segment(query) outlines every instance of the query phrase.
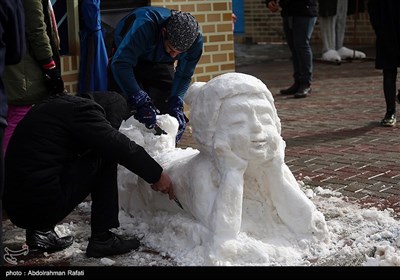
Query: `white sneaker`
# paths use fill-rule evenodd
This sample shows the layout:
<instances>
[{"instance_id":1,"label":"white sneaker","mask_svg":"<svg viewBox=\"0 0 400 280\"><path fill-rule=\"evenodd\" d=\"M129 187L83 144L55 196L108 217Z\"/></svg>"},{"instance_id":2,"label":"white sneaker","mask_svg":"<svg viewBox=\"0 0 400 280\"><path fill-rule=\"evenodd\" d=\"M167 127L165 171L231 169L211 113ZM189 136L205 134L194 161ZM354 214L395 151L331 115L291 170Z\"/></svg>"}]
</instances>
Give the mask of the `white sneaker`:
<instances>
[{"instance_id":1,"label":"white sneaker","mask_svg":"<svg viewBox=\"0 0 400 280\"><path fill-rule=\"evenodd\" d=\"M360 51L354 50L344 47L342 47L336 52L340 55L341 59L361 59L366 58L366 54Z\"/></svg>"},{"instance_id":2,"label":"white sneaker","mask_svg":"<svg viewBox=\"0 0 400 280\"><path fill-rule=\"evenodd\" d=\"M322 60L333 62L339 62L341 61L341 57L336 50L333 50L331 49L322 54Z\"/></svg>"}]
</instances>

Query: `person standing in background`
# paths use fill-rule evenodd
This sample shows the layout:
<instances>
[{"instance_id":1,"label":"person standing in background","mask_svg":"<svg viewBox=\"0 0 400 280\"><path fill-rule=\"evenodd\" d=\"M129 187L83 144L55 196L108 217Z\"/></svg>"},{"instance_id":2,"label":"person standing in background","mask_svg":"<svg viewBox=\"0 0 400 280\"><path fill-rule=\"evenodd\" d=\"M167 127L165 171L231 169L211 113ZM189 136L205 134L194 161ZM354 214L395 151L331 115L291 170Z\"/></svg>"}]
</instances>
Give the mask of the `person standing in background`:
<instances>
[{"instance_id":1,"label":"person standing in background","mask_svg":"<svg viewBox=\"0 0 400 280\"><path fill-rule=\"evenodd\" d=\"M4 154L6 152L7 146L15 128L19 122L36 102L42 100L51 95L64 91L64 83L61 76L59 49L59 39L53 11L51 4L49 0L23 0L23 5L25 13L25 35L27 51L20 63L5 67L4 74L4 83L9 107L7 119L8 125L5 131L3 147Z\"/></svg>"},{"instance_id":2,"label":"person standing in background","mask_svg":"<svg viewBox=\"0 0 400 280\"><path fill-rule=\"evenodd\" d=\"M270 11L275 12L279 11L279 5L281 8L281 14L283 21L283 28L286 39L291 52L294 73L293 74L294 82L289 88L279 91L283 95L294 95L295 98L302 98L306 97L310 94L313 70L313 55L310 43L311 38L318 15L318 5L317 0L280 0L278 3L277 0L266 0L266 5Z\"/></svg>"},{"instance_id":3,"label":"person standing in background","mask_svg":"<svg viewBox=\"0 0 400 280\"><path fill-rule=\"evenodd\" d=\"M78 96L87 92L100 91L107 91L107 72L108 56L104 40L103 29L101 23L100 0L79 0L78 4L79 8L79 25L80 29L79 33L80 43L79 81L78 86Z\"/></svg>"},{"instance_id":4,"label":"person standing in background","mask_svg":"<svg viewBox=\"0 0 400 280\"><path fill-rule=\"evenodd\" d=\"M3 144L4 131L7 124L7 99L2 78L5 65L15 64L20 62L25 52L25 21L24 12L21 0L1 0L0 3L0 144ZM3 221L3 202L4 174L4 158L3 151L1 148L0 153L0 220ZM4 261L3 238L3 227L1 222L0 231L0 265L3 265Z\"/></svg>"},{"instance_id":5,"label":"person standing in background","mask_svg":"<svg viewBox=\"0 0 400 280\"><path fill-rule=\"evenodd\" d=\"M386 112L384 117L381 121L381 125L389 127L395 126L396 122L396 93L397 69L400 65L400 2L395 0L368 0L368 10L370 21L376 35L376 51L375 68L383 70L383 88L386 106ZM400 92L397 97L397 98L400 103Z\"/></svg>"},{"instance_id":6,"label":"person standing in background","mask_svg":"<svg viewBox=\"0 0 400 280\"><path fill-rule=\"evenodd\" d=\"M343 45L345 34L347 15L357 13L361 6L362 9L362 1L354 0L319 0L319 18L321 38L323 43L322 54L322 60L336 62L341 62L342 60L354 58L355 59L361 59L366 57L365 53L348 48ZM351 8L355 5L355 9Z\"/></svg>"}]
</instances>

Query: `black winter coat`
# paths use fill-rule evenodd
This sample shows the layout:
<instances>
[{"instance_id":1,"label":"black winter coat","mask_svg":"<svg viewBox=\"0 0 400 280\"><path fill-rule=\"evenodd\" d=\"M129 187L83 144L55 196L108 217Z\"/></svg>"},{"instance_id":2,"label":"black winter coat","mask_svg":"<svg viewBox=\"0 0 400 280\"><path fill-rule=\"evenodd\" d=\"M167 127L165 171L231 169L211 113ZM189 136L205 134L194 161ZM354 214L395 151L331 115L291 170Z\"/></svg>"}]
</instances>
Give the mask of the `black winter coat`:
<instances>
[{"instance_id":1,"label":"black winter coat","mask_svg":"<svg viewBox=\"0 0 400 280\"><path fill-rule=\"evenodd\" d=\"M392 69L400 66L400 1L396 0L368 0L368 11L371 23L376 35L376 54L375 67L378 69Z\"/></svg>"},{"instance_id":2,"label":"black winter coat","mask_svg":"<svg viewBox=\"0 0 400 280\"><path fill-rule=\"evenodd\" d=\"M290 16L295 16L314 17L318 16L318 1L316 0L280 0L279 3L280 7L282 8L281 12L281 16L283 17ZM267 0L266 3L268 6L268 3L276 0Z\"/></svg>"},{"instance_id":3,"label":"black winter coat","mask_svg":"<svg viewBox=\"0 0 400 280\"><path fill-rule=\"evenodd\" d=\"M73 165L82 154L91 151L106 159L120 164L150 183L158 182L162 172L162 168L145 150L116 129L112 127L106 118L105 112L99 104L90 99L74 96L65 95L51 97L35 105L17 126L10 141L6 155L4 206L7 211L35 211L38 215L44 211L57 211L67 199L64 194L66 191L60 183L64 170ZM67 180L80 180L83 178L70 178Z\"/></svg>"},{"instance_id":4,"label":"black winter coat","mask_svg":"<svg viewBox=\"0 0 400 280\"><path fill-rule=\"evenodd\" d=\"M336 15L337 11L337 0L318 0L319 4L319 16L324 17L332 16ZM364 7L364 1L362 0L348 0L348 6L347 15L351 15L357 13L364 12L365 8Z\"/></svg>"}]
</instances>

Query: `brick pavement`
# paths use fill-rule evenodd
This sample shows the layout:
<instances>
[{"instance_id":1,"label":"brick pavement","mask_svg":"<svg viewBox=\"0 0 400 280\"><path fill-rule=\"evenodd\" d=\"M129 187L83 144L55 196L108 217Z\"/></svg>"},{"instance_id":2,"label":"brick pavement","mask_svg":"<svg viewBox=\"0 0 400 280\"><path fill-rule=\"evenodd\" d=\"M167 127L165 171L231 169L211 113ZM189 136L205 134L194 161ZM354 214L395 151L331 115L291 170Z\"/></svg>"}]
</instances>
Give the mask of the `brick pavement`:
<instances>
[{"instance_id":1,"label":"brick pavement","mask_svg":"<svg viewBox=\"0 0 400 280\"><path fill-rule=\"evenodd\" d=\"M297 179L313 187L318 186L338 191L350 199L366 206L374 206L380 209L391 208L400 215L400 123L394 128L381 127L379 123L385 113L385 105L382 88L382 72L375 69L373 60L347 62L337 65L315 62L313 89L309 97L302 99L278 95L279 89L289 86L292 82L291 76L292 72L290 59L280 57L276 59L265 59L257 63L237 65L236 71L253 75L262 80L274 95L275 103L282 125L282 137L286 142L285 161ZM190 135L190 126L180 143L181 147L191 146L197 147Z\"/></svg>"}]
</instances>

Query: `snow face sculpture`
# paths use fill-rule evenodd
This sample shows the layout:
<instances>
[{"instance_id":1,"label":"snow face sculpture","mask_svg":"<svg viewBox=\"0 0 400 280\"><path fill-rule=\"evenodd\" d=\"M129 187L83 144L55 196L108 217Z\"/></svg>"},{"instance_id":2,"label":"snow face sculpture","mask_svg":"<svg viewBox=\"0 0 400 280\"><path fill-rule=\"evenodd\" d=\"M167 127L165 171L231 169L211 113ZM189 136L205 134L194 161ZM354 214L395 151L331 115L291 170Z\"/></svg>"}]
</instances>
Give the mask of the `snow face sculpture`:
<instances>
[{"instance_id":1,"label":"snow face sculpture","mask_svg":"<svg viewBox=\"0 0 400 280\"><path fill-rule=\"evenodd\" d=\"M172 215L177 214L191 215L194 222L201 224L200 242L209 244L206 258L209 263L218 264L224 259L230 258L237 253L231 252L232 248L238 248L236 243L241 233L268 241L268 237L272 238L277 231L291 239L290 235L297 234L296 238L312 240L329 240L325 218L303 192L284 160L285 143L281 136L281 125L274 103L273 96L262 81L250 75L238 73L229 73L218 76L206 83L195 82L189 89L185 97L185 102L190 105L190 123L199 149L186 149L174 148L173 118L167 115L160 116L160 126L170 132L166 135L158 136L150 135L147 141L134 140L143 145L156 159L172 178L175 194L183 206L184 210L180 208L164 194L154 192L145 181L133 176L120 175L120 202L122 209L133 215L137 215L138 211L166 211ZM131 131L132 125L140 124L134 120L123 125L121 130ZM169 144L155 144L155 141L164 142ZM153 140L152 146L147 145Z\"/></svg>"}]
</instances>

